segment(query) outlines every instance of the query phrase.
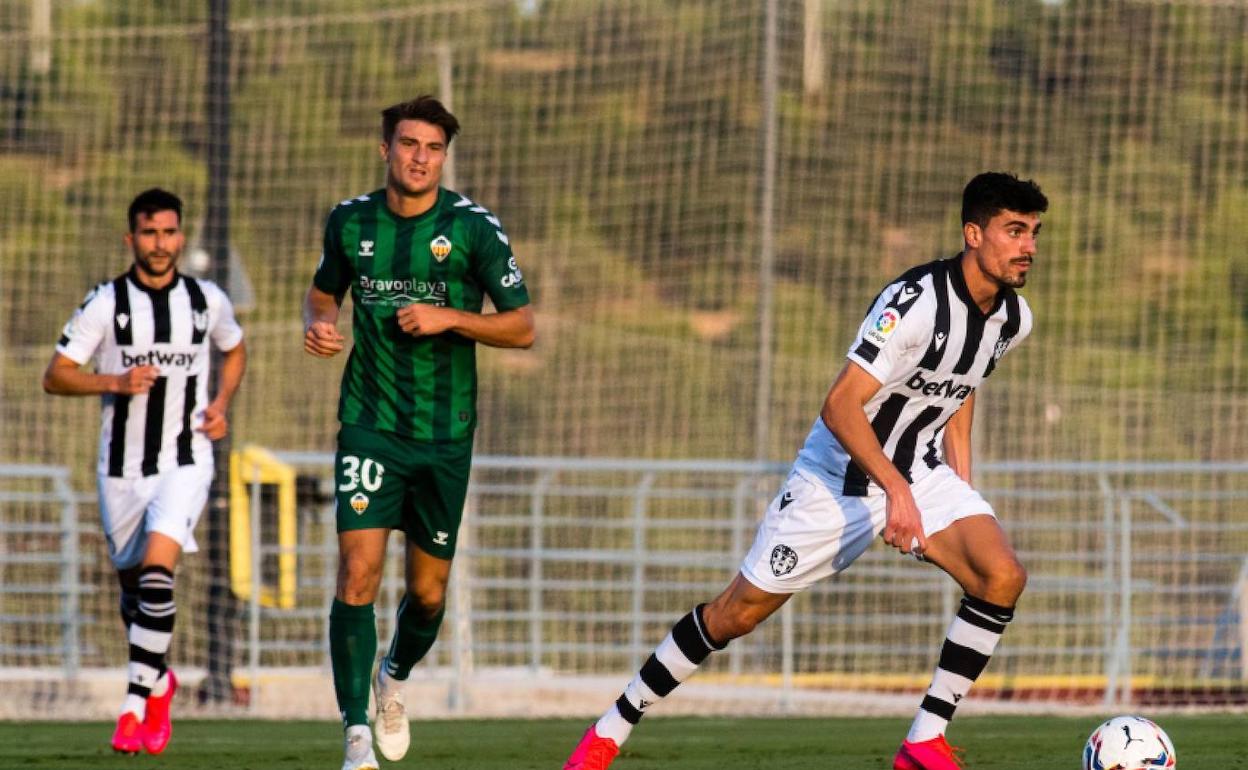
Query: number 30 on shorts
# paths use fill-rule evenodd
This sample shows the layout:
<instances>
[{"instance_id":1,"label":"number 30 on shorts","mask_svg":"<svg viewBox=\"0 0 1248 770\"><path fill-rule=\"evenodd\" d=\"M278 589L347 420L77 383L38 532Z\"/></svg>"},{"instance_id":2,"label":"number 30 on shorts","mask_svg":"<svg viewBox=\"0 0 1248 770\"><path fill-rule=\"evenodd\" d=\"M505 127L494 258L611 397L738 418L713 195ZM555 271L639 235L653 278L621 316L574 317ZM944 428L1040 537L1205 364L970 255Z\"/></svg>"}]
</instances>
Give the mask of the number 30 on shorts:
<instances>
[{"instance_id":1,"label":"number 30 on shorts","mask_svg":"<svg viewBox=\"0 0 1248 770\"><path fill-rule=\"evenodd\" d=\"M383 474L385 470L383 465L370 458L361 459L353 455L344 455L342 459L343 465L342 472L343 482L338 487L338 491L349 492L360 487L369 492L375 492L381 487Z\"/></svg>"}]
</instances>

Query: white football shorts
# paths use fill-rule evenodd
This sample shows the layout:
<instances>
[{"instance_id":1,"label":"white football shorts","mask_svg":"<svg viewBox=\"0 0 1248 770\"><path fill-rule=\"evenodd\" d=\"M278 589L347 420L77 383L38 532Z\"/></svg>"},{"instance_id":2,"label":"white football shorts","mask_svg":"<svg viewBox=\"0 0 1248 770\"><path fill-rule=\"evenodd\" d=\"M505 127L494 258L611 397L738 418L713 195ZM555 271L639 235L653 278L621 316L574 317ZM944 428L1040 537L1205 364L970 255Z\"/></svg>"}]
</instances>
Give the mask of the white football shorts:
<instances>
[{"instance_id":1,"label":"white football shorts","mask_svg":"<svg viewBox=\"0 0 1248 770\"><path fill-rule=\"evenodd\" d=\"M184 553L196 552L198 547L193 535L193 530L202 513L213 477L213 465L187 465L142 478L97 477L100 515L111 561L117 569L126 569L140 565L145 552L148 533L157 532L179 542Z\"/></svg>"},{"instance_id":2,"label":"white football shorts","mask_svg":"<svg viewBox=\"0 0 1248 770\"><path fill-rule=\"evenodd\" d=\"M886 524L886 497L882 492L863 497L843 496L795 469L791 471L780 491L769 505L752 546L742 562L741 573L753 584L764 591L781 594L796 593L847 568L868 548ZM982 514L995 515L994 511L979 493L947 466L941 465L910 487L920 514L925 535L929 537L960 519Z\"/></svg>"}]
</instances>

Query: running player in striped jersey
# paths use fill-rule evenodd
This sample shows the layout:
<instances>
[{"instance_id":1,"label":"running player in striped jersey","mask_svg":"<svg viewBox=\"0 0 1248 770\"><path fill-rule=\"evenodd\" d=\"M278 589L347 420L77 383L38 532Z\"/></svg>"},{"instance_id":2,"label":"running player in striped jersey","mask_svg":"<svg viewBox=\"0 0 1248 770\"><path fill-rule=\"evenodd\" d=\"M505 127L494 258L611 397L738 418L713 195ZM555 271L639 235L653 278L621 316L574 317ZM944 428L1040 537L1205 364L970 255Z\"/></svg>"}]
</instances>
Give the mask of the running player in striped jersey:
<instances>
[{"instance_id":1,"label":"running player in striped jersey","mask_svg":"<svg viewBox=\"0 0 1248 770\"><path fill-rule=\"evenodd\" d=\"M527 348L534 342L534 321L523 277L498 218L466 197L439 186L449 144L459 130L457 119L432 97L425 96L384 109L380 153L388 169L385 188L341 202L329 215L321 260L305 300L305 351L328 358L345 349L336 327L341 301L349 289L352 298L354 345L343 374L338 414L341 423L335 464L340 562L337 589L330 616L330 639L335 688L345 728L344 770L377 768L367 716L369 681L377 643L373 603L378 590L389 531L400 528L406 535L406 593L398 610L394 636L375 676L377 746L386 758L397 761L405 755L410 741L401 685L433 644L442 620L446 589L467 487L476 417L476 342L496 347ZM497 312L481 313L487 295Z\"/></svg>"},{"instance_id":2,"label":"running player in striped jersey","mask_svg":"<svg viewBox=\"0 0 1248 770\"><path fill-rule=\"evenodd\" d=\"M1035 256L1041 216L1048 202L1036 184L1002 173L984 173L971 180L964 190L962 212L964 251L958 256L914 268L887 286L875 299L785 484L769 506L738 575L721 595L681 618L610 709L585 734L565 765L565 770L604 770L647 709L668 695L712 653L753 630L796 593L847 568L881 534L886 544L941 567L966 593L947 633L929 690L894 761L894 770L955 770L960 766L943 734L956 707L987 664L1025 586L1026 575L988 503L971 486L971 426L976 390L1005 354L1027 337L1032 325L1031 311L1015 289L1023 286Z\"/></svg>"},{"instance_id":3,"label":"running player in striped jersey","mask_svg":"<svg viewBox=\"0 0 1248 770\"><path fill-rule=\"evenodd\" d=\"M139 194L129 206L126 242L134 254L129 272L94 288L67 324L42 381L46 392L59 395L98 395L103 398L98 470L99 508L110 555L121 582L121 612L129 644L128 690L111 744L120 753L161 753L171 737L169 709L178 681L165 662L175 620L174 572L180 553L197 551L193 530L206 502L214 468L211 441L227 435L227 411L244 373L246 353L229 298L214 284L177 273L176 268L186 240L181 227L182 201L164 190L152 189ZM225 352L216 397L208 399L210 343ZM94 359L95 374L80 368Z\"/></svg>"}]
</instances>

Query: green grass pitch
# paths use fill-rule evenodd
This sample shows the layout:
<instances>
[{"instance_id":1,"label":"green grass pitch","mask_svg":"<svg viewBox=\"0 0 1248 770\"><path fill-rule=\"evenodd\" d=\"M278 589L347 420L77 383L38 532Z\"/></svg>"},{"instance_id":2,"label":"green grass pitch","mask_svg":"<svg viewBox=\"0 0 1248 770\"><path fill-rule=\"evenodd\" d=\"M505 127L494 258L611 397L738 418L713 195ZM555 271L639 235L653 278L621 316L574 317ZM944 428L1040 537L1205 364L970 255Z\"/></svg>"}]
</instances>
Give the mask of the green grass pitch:
<instances>
[{"instance_id":1,"label":"green grass pitch","mask_svg":"<svg viewBox=\"0 0 1248 770\"><path fill-rule=\"evenodd\" d=\"M280 770L339 769L341 761L341 734L336 724L321 722L190 720L176 722L173 742L162 756L115 757L106 745L113 725L101 723L0 723L0 768L45 768L59 770ZM844 770L889 770L893 752L908 726L906 719L736 719L651 717L640 726L611 770L795 770L809 768ZM587 724L584 720L486 720L413 723L413 749L401 763L382 762L382 767L427 770L557 770ZM974 770L1078 770L1083 742L1098 722L1097 718L1009 717L962 717L954 722L950 738L967 749L968 766ZM1248 716L1224 714L1161 716L1158 720L1175 741L1179 770L1219 770L1248 767Z\"/></svg>"}]
</instances>

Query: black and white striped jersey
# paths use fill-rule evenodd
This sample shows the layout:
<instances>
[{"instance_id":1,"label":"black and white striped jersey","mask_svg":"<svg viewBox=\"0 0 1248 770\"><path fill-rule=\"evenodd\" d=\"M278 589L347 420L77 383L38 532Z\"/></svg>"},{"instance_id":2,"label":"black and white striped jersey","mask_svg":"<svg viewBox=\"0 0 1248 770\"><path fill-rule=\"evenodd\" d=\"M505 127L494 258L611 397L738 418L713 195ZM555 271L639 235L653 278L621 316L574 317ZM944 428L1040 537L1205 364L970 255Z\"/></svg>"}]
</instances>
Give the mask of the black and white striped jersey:
<instances>
[{"instance_id":1,"label":"black and white striped jersey","mask_svg":"<svg viewBox=\"0 0 1248 770\"><path fill-rule=\"evenodd\" d=\"M848 359L880 381L881 387L865 406L865 412L884 451L908 482L916 482L943 462L942 438L945 425L1009 350L1020 344L1032 328L1032 314L1024 299L1011 289L1003 287L991 312L985 314L974 302L965 283L958 256L913 268L885 287L871 307L848 353ZM861 496L882 491L853 460L818 416L796 460L794 467L827 483L831 489L847 496Z\"/></svg>"},{"instance_id":2,"label":"black and white striped jersey","mask_svg":"<svg viewBox=\"0 0 1248 770\"><path fill-rule=\"evenodd\" d=\"M98 472L101 476L134 478L153 475L179 465L212 463L211 441L196 429L202 422L202 413L208 402L210 342L226 352L239 344L243 335L228 297L214 283L179 274L168 286L156 291L140 284L132 271L93 288L67 324L55 350L80 365L93 359L97 373L120 374L140 365L156 365L161 371L149 393L133 395L103 395Z\"/></svg>"}]
</instances>

